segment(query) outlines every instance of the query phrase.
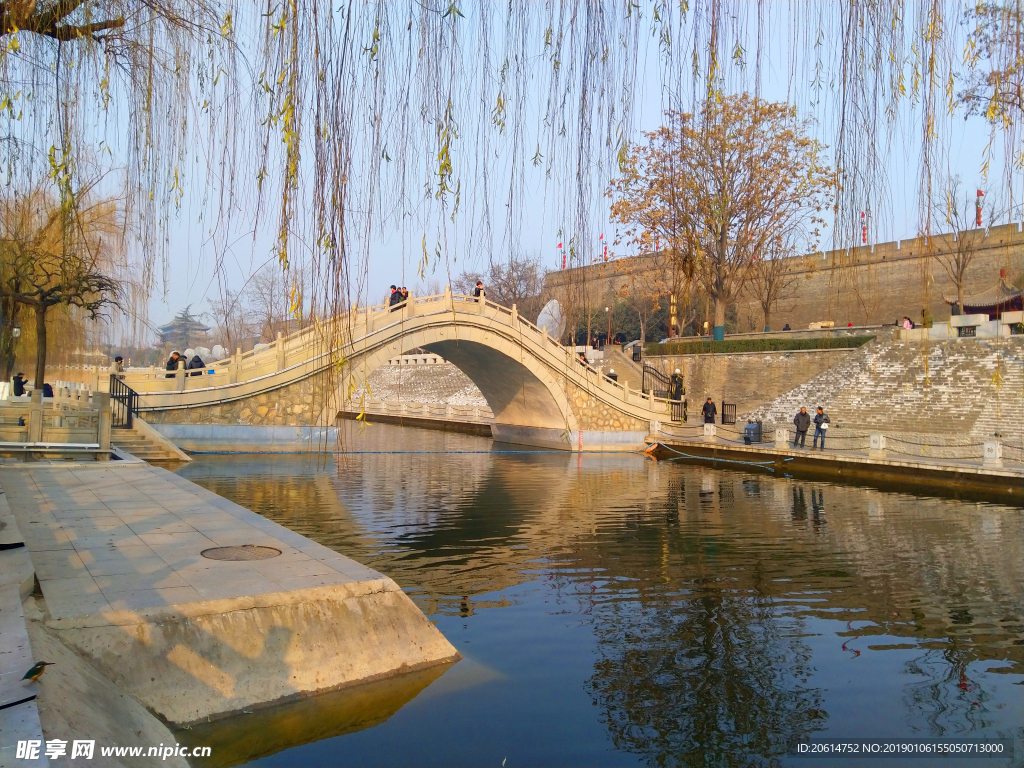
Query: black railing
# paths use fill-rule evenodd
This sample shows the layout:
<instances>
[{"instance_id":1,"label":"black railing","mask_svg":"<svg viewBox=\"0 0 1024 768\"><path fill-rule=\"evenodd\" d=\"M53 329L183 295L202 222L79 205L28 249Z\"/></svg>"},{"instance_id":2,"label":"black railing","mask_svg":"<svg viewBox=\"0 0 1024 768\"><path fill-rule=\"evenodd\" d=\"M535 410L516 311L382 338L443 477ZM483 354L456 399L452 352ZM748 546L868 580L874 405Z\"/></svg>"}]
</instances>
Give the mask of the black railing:
<instances>
[{"instance_id":1,"label":"black railing","mask_svg":"<svg viewBox=\"0 0 1024 768\"><path fill-rule=\"evenodd\" d=\"M642 390L645 394L649 394L653 393L654 397L668 399L672 388L671 378L644 362L643 367Z\"/></svg>"},{"instance_id":2,"label":"black railing","mask_svg":"<svg viewBox=\"0 0 1024 768\"><path fill-rule=\"evenodd\" d=\"M137 392L130 387L116 374L111 374L110 379L111 413L112 418L111 427L128 429L133 426L133 417L138 414L139 396Z\"/></svg>"},{"instance_id":3,"label":"black railing","mask_svg":"<svg viewBox=\"0 0 1024 768\"><path fill-rule=\"evenodd\" d=\"M687 400L673 400L671 403L671 420L675 422L687 422Z\"/></svg>"},{"instance_id":4,"label":"black railing","mask_svg":"<svg viewBox=\"0 0 1024 768\"><path fill-rule=\"evenodd\" d=\"M722 425L729 424L735 425L736 421L736 404L730 404L723 401L721 405L721 421Z\"/></svg>"}]
</instances>

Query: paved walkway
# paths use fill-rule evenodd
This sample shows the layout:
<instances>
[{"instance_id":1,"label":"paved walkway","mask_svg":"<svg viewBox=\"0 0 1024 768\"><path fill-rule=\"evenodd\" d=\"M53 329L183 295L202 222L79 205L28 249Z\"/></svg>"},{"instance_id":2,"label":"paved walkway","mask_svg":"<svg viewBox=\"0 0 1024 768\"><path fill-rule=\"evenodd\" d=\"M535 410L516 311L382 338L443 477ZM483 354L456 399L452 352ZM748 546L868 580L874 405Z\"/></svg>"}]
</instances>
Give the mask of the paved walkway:
<instances>
[{"instance_id":1,"label":"paved walkway","mask_svg":"<svg viewBox=\"0 0 1024 768\"><path fill-rule=\"evenodd\" d=\"M36 662L29 641L22 601L32 589L32 565L27 548L0 549L0 736L0 768L19 766L45 766L50 763L42 752L36 760L18 759L16 755L17 741L42 740L42 731L36 699L39 692L38 684L22 680L23 676ZM9 509L5 495L0 491L0 544L17 546L24 539Z\"/></svg>"},{"instance_id":2,"label":"paved walkway","mask_svg":"<svg viewBox=\"0 0 1024 768\"><path fill-rule=\"evenodd\" d=\"M143 464L57 462L6 464L0 467L0 483L6 491L27 546L51 617L55 619L282 592L385 578L378 573L165 470ZM204 549L245 544L272 547L282 552L272 559L241 562L212 560L202 556Z\"/></svg>"},{"instance_id":3,"label":"paved walkway","mask_svg":"<svg viewBox=\"0 0 1024 768\"><path fill-rule=\"evenodd\" d=\"M458 653L393 580L165 470L142 463L102 462L0 463L0 479L42 591L46 626L123 690L169 722L188 723L273 702L457 660ZM211 560L209 550L235 546L235 554L253 555L247 545L271 549L269 559Z\"/></svg>"}]
</instances>

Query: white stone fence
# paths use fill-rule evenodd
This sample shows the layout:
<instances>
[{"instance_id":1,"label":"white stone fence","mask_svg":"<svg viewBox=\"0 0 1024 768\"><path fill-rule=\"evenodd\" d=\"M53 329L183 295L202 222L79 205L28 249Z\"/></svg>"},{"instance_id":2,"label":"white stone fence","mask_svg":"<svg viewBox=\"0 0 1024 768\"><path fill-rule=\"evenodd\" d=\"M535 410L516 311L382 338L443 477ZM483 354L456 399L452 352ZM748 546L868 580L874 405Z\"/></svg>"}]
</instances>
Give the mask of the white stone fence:
<instances>
[{"instance_id":1,"label":"white stone fence","mask_svg":"<svg viewBox=\"0 0 1024 768\"><path fill-rule=\"evenodd\" d=\"M469 405L457 405L441 403L425 403L406 401L383 401L367 400L361 401L349 400L345 409L348 413L363 413L408 418L417 418L465 423L491 424L495 419L489 406Z\"/></svg>"},{"instance_id":2,"label":"white stone fence","mask_svg":"<svg viewBox=\"0 0 1024 768\"><path fill-rule=\"evenodd\" d=\"M899 339L907 341L941 341L950 339L1003 338L1015 335L1014 330L1019 328L1024 320L1024 312L1020 311L1001 312L1000 318L992 320L987 314L963 315L953 316L947 321L935 322L931 328L921 327L910 329L899 329Z\"/></svg>"},{"instance_id":3,"label":"white stone fence","mask_svg":"<svg viewBox=\"0 0 1024 768\"><path fill-rule=\"evenodd\" d=\"M41 390L35 390L29 395L0 399L0 452L19 452L54 447L94 449L101 453L109 451L112 420L109 393L91 392L78 389L56 388L54 398L43 398Z\"/></svg>"},{"instance_id":4,"label":"white stone fence","mask_svg":"<svg viewBox=\"0 0 1024 768\"><path fill-rule=\"evenodd\" d=\"M389 359L388 364L394 366L423 365L444 365L448 362L439 355L432 353L424 353L422 354L404 354L399 357Z\"/></svg>"}]
</instances>

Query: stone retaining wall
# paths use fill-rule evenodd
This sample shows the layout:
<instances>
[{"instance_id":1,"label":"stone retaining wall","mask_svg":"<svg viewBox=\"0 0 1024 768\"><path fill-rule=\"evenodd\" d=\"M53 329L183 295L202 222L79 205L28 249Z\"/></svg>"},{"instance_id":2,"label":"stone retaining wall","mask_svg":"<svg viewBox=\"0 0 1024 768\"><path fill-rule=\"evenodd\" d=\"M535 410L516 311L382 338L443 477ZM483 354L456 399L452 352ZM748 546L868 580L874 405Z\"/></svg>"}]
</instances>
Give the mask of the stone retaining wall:
<instances>
[{"instance_id":1,"label":"stone retaining wall","mask_svg":"<svg viewBox=\"0 0 1024 768\"><path fill-rule=\"evenodd\" d=\"M262 426L309 426L319 424L328 388L324 386L326 379L318 374L273 391L242 399L209 406L169 410L147 411L143 414L146 421L152 424L206 424Z\"/></svg>"}]
</instances>

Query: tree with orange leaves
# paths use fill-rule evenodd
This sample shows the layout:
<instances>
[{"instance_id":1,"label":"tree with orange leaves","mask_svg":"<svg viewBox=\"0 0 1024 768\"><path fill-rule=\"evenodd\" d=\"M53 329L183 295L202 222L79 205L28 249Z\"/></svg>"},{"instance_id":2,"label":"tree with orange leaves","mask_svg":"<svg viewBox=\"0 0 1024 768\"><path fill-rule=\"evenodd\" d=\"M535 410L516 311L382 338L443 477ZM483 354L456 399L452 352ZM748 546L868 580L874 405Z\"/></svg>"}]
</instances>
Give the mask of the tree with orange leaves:
<instances>
[{"instance_id":1,"label":"tree with orange leaves","mask_svg":"<svg viewBox=\"0 0 1024 768\"><path fill-rule=\"evenodd\" d=\"M657 237L666 243L680 277L696 283L712 301L716 338L724 335L726 309L743 290L751 265L758 259L778 256L796 250L811 251L818 245L823 212L833 202L832 174L822 157L823 147L809 136L810 121L799 119L793 107L745 94L715 97L704 104L699 115L667 110L665 126L644 134L646 141L624 151L620 165L621 177L612 181L609 194L615 198L610 210L613 219L626 225L628 241L649 250Z\"/></svg>"}]
</instances>

